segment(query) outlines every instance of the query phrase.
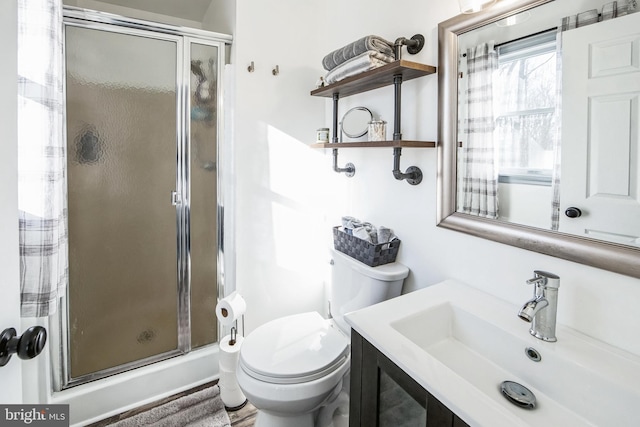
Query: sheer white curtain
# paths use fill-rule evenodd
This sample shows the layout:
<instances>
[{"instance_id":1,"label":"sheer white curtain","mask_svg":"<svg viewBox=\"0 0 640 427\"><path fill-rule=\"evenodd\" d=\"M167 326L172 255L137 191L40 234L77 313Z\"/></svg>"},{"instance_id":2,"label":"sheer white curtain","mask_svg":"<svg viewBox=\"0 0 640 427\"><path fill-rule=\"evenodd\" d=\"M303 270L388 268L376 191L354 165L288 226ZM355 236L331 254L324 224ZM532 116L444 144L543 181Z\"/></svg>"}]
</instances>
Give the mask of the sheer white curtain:
<instances>
[{"instance_id":1,"label":"sheer white curtain","mask_svg":"<svg viewBox=\"0 0 640 427\"><path fill-rule=\"evenodd\" d=\"M62 5L61 0L18 0L18 145L20 266L21 274L21 316L26 317L38 317L53 314L56 310L58 298L66 288L68 266L67 259L65 153L66 145L63 136L63 108Z\"/></svg>"},{"instance_id":2,"label":"sheer white curtain","mask_svg":"<svg viewBox=\"0 0 640 427\"><path fill-rule=\"evenodd\" d=\"M466 116L461 126L466 140L461 149L458 164L461 190L459 200L458 211L477 216L489 218L498 218L498 202L497 187L498 172L496 163L493 133L495 126L493 103L493 74L498 65L497 54L494 49L493 43L484 43L473 48L468 49L466 55L467 77L466 104Z\"/></svg>"}]
</instances>

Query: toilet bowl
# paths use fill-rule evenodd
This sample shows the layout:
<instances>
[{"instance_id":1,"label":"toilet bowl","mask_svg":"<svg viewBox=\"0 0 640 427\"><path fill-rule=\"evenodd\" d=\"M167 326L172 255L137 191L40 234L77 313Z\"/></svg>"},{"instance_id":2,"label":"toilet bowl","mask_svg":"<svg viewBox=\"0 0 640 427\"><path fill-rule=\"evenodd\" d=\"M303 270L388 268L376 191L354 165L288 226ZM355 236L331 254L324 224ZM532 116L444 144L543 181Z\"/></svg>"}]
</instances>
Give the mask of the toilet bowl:
<instances>
[{"instance_id":1,"label":"toilet bowl","mask_svg":"<svg viewBox=\"0 0 640 427\"><path fill-rule=\"evenodd\" d=\"M350 365L349 339L331 320L323 319L317 312L310 312L277 319L258 328L250 335L254 339L244 341L240 356L237 374L238 382L248 400L260 411L256 421L256 427L314 427L315 412L341 391L343 379Z\"/></svg>"},{"instance_id":2,"label":"toilet bowl","mask_svg":"<svg viewBox=\"0 0 640 427\"><path fill-rule=\"evenodd\" d=\"M241 348L237 372L238 384L247 398L258 410L255 427L330 427L334 419L346 426L348 402L350 357L350 329L341 317L348 312L400 295L403 281L408 274L408 268L398 263L387 264L379 267L369 267L339 252L332 252L332 281L330 303L332 318L326 319L316 312L309 312L284 317L268 322L257 328L246 337ZM333 417L333 411L340 412L340 418Z\"/></svg>"}]
</instances>

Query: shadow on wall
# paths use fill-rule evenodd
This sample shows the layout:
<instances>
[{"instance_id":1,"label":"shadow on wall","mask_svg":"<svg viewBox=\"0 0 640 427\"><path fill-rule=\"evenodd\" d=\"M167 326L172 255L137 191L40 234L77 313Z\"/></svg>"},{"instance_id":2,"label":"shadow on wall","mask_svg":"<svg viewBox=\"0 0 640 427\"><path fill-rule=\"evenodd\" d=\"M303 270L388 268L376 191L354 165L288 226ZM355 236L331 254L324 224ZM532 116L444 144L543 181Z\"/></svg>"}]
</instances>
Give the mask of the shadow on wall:
<instances>
[{"instance_id":1,"label":"shadow on wall","mask_svg":"<svg viewBox=\"0 0 640 427\"><path fill-rule=\"evenodd\" d=\"M321 150L315 150L308 147L308 141L301 141L282 130L270 124L258 122L260 140L250 147L252 154L243 156L247 164L240 167L246 172L243 178L245 189L238 189L242 199L238 204L238 210L251 209L251 213L244 212L245 217L252 220L237 225L238 258L238 283L250 283L254 284L242 294L247 300L248 308L246 322L247 332L267 321L286 315L314 310L324 314L325 286L329 271L327 247L331 244L331 228L325 225L327 216L326 208L329 200L336 201L337 195L331 193L331 180L338 178L330 175L330 161ZM315 136L315 130L310 129L310 138Z\"/></svg>"}]
</instances>

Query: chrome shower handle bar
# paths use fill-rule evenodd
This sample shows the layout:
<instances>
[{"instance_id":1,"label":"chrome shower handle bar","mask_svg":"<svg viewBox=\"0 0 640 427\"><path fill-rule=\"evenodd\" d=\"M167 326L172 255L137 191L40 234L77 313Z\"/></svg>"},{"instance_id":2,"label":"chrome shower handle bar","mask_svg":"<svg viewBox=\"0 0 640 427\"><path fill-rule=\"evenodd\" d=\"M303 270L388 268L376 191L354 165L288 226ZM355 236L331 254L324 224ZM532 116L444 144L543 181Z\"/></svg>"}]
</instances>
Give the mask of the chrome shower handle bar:
<instances>
[{"instance_id":1,"label":"chrome shower handle bar","mask_svg":"<svg viewBox=\"0 0 640 427\"><path fill-rule=\"evenodd\" d=\"M176 191L171 191L171 203L173 206L177 206L181 204L181 194Z\"/></svg>"}]
</instances>

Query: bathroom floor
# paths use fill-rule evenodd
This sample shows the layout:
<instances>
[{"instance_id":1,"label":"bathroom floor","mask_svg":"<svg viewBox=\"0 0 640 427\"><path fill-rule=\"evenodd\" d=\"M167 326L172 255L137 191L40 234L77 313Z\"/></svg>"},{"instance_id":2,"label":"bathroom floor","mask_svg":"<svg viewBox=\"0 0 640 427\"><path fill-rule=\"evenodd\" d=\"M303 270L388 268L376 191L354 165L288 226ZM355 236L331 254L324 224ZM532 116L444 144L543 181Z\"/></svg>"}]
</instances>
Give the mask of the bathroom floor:
<instances>
[{"instance_id":1,"label":"bathroom floor","mask_svg":"<svg viewBox=\"0 0 640 427\"><path fill-rule=\"evenodd\" d=\"M211 382L195 388L173 395L169 397L129 411L119 414L89 425L86 427L108 427L118 422L151 409L156 406L162 405L171 401L211 386L216 384L216 382ZM251 403L247 403L243 408L237 411L228 411L232 427L254 427L257 410Z\"/></svg>"},{"instance_id":2,"label":"bathroom floor","mask_svg":"<svg viewBox=\"0 0 640 427\"><path fill-rule=\"evenodd\" d=\"M229 419L230 417L232 427L253 427L255 423L255 419L257 414L257 410L251 403L247 403L244 408L237 411L232 412L228 411Z\"/></svg>"}]
</instances>

